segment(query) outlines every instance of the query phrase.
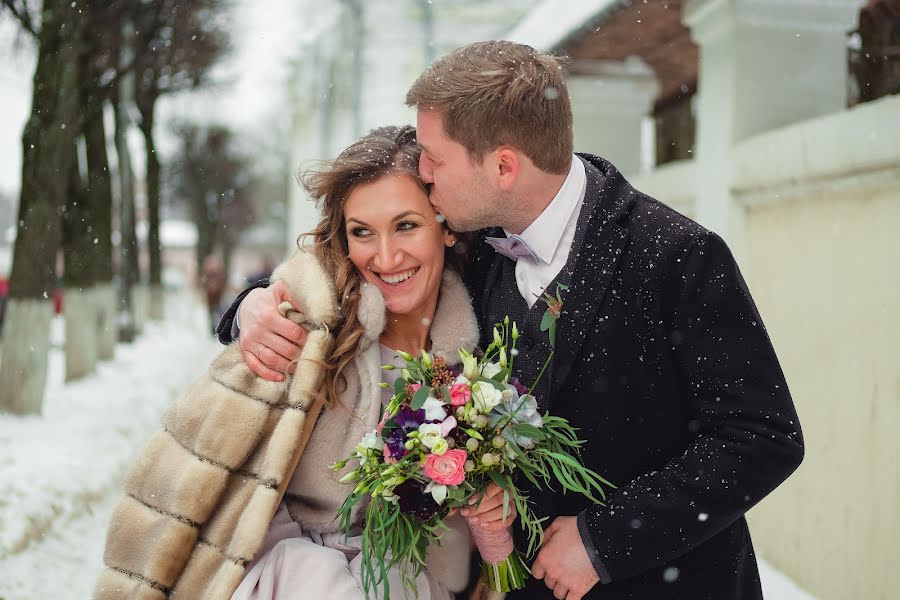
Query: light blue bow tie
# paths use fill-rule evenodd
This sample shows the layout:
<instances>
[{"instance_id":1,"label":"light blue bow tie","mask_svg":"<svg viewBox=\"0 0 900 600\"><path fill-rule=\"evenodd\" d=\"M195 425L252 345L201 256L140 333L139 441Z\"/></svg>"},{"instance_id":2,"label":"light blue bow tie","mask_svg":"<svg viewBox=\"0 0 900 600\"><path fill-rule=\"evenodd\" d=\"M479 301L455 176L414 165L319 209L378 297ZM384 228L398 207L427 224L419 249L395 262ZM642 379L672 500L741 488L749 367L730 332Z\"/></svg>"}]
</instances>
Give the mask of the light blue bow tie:
<instances>
[{"instance_id":1,"label":"light blue bow tie","mask_svg":"<svg viewBox=\"0 0 900 600\"><path fill-rule=\"evenodd\" d=\"M515 261L522 258L537 262L538 258L525 242L517 236L514 235L510 237L486 237L485 242L492 246L496 252L507 257Z\"/></svg>"}]
</instances>

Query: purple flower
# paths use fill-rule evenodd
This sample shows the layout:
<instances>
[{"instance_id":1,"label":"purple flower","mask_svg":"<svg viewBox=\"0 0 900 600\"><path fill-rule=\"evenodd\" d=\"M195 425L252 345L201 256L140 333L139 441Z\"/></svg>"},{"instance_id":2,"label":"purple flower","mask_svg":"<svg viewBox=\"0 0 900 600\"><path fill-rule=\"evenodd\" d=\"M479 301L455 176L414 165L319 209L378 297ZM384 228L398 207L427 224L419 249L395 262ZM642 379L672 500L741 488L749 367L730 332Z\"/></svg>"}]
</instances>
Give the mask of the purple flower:
<instances>
[{"instance_id":1,"label":"purple flower","mask_svg":"<svg viewBox=\"0 0 900 600\"><path fill-rule=\"evenodd\" d=\"M397 428L392 430L384 439L386 446L389 448L392 459L402 459L408 452L405 447L406 437L406 431L399 428Z\"/></svg>"},{"instance_id":2,"label":"purple flower","mask_svg":"<svg viewBox=\"0 0 900 600\"><path fill-rule=\"evenodd\" d=\"M399 460L408 454L405 445L407 438L407 434L411 431L416 431L421 424L425 421L425 410L421 409L413 411L407 406L403 406L396 416L386 422L384 429L388 433L384 437L385 444L388 446L392 458Z\"/></svg>"},{"instance_id":3,"label":"purple flower","mask_svg":"<svg viewBox=\"0 0 900 600\"><path fill-rule=\"evenodd\" d=\"M424 492L425 486L424 484L414 479L409 479L394 488L394 492L398 497L398 503L400 508L403 513L413 516L422 521L426 521L439 512L441 508L433 499L431 495Z\"/></svg>"},{"instance_id":4,"label":"purple flower","mask_svg":"<svg viewBox=\"0 0 900 600\"><path fill-rule=\"evenodd\" d=\"M519 396L524 395L528 393L528 387L524 386L516 377L511 377L508 383L512 385L516 389Z\"/></svg>"},{"instance_id":5,"label":"purple flower","mask_svg":"<svg viewBox=\"0 0 900 600\"><path fill-rule=\"evenodd\" d=\"M403 406L392 420L395 425L408 432L408 431L417 430L419 426L425 421L425 409L420 409L414 411L407 406Z\"/></svg>"}]
</instances>

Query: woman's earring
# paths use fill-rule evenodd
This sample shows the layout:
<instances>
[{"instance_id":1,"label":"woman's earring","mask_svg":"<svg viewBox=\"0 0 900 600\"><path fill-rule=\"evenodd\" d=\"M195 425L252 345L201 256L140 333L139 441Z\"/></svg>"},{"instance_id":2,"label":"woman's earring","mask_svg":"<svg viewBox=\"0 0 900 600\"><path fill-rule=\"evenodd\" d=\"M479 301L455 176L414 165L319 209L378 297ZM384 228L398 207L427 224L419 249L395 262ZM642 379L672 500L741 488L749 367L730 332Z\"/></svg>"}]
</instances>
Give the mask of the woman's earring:
<instances>
[{"instance_id":1,"label":"woman's earring","mask_svg":"<svg viewBox=\"0 0 900 600\"><path fill-rule=\"evenodd\" d=\"M455 239L450 239L448 245L450 247L454 247L457 242L457 240Z\"/></svg>"}]
</instances>

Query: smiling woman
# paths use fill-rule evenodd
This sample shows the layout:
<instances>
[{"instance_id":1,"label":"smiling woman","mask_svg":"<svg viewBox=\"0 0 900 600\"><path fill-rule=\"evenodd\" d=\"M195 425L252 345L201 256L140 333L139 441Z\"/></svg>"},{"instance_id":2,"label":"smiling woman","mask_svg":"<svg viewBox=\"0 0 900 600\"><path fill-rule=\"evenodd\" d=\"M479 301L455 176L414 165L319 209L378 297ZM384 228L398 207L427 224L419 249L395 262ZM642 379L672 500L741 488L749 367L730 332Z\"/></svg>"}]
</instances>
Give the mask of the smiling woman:
<instances>
[{"instance_id":1,"label":"smiling woman","mask_svg":"<svg viewBox=\"0 0 900 600\"><path fill-rule=\"evenodd\" d=\"M331 466L352 452L364 435L377 429L387 401L382 365L399 349L416 353L427 348L449 368L459 365L459 348L471 353L478 339L478 327L468 295L459 275L444 266L457 261L454 236L437 217L416 171L419 155L413 127L389 127L373 131L319 171L305 175L304 185L323 206L323 219L294 256L273 271L273 287L284 285L294 300L294 309L281 308L297 327L308 330L307 347L281 385L254 376L241 358L241 347L232 344L166 414L166 429L151 439L127 476L126 491L111 521L105 557L108 568L98 586L98 599L121 598L138 588L181 597L242 600L283 600L300 597L362 600L362 533L369 525L362 510L348 515L346 532L334 518L354 486L347 486ZM470 546L468 523L459 515L448 517L440 540L412 575L422 600L447 600L467 584ZM408 569L399 565L387 569L385 584L401 591ZM134 527L172 532L161 537L141 535Z\"/></svg>"},{"instance_id":2,"label":"smiling woman","mask_svg":"<svg viewBox=\"0 0 900 600\"><path fill-rule=\"evenodd\" d=\"M307 192L321 204L322 219L313 231L301 237L298 243L311 242L312 249L327 271L335 274L335 285L343 317L336 333L336 343L326 381L329 398L338 398L344 371L354 358L364 330L357 316L363 284L371 284L383 294L388 313L388 321L381 339L386 346L414 353L428 346L429 325L433 319L443 270L447 268L459 273L463 265L465 243L457 243L458 235L451 232L430 205L427 188L419 176L421 150L416 141L416 129L410 126L396 127L389 126L374 130L350 146L324 168L303 173L301 181Z\"/></svg>"},{"instance_id":3,"label":"smiling woman","mask_svg":"<svg viewBox=\"0 0 900 600\"><path fill-rule=\"evenodd\" d=\"M438 219L420 182L407 174L385 176L373 182L360 185L351 194L343 206L350 259L366 281L378 287L382 293L388 310L393 316L392 323L407 321L415 328L408 328L409 333L423 329L421 323L431 321L435 310L444 260L445 249L456 245L455 237ZM398 340L392 347L402 347L402 340Z\"/></svg>"}]
</instances>

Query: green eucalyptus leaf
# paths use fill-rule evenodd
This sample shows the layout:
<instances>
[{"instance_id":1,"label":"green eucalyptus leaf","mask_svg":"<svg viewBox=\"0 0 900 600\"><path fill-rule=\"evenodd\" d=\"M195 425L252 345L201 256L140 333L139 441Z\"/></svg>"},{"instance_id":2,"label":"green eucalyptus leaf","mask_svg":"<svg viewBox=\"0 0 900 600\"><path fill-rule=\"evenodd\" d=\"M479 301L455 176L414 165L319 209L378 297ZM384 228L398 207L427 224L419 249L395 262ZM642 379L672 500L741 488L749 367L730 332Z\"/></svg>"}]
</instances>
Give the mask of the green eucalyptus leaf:
<instances>
[{"instance_id":1,"label":"green eucalyptus leaf","mask_svg":"<svg viewBox=\"0 0 900 600\"><path fill-rule=\"evenodd\" d=\"M510 484L509 480L500 473L492 469L487 472L492 481L500 487L505 490Z\"/></svg>"},{"instance_id":2,"label":"green eucalyptus leaf","mask_svg":"<svg viewBox=\"0 0 900 600\"><path fill-rule=\"evenodd\" d=\"M513 431L518 434L526 436L537 441L543 440L548 436L540 429L532 425L523 423L513 426Z\"/></svg>"},{"instance_id":3,"label":"green eucalyptus leaf","mask_svg":"<svg viewBox=\"0 0 900 600\"><path fill-rule=\"evenodd\" d=\"M398 395L402 394L407 384L407 380L401 377L395 381L394 386L394 395Z\"/></svg>"},{"instance_id":4,"label":"green eucalyptus leaf","mask_svg":"<svg viewBox=\"0 0 900 600\"><path fill-rule=\"evenodd\" d=\"M540 326L540 331L547 331L555 321L554 315L548 310L544 314Z\"/></svg>"},{"instance_id":5,"label":"green eucalyptus leaf","mask_svg":"<svg viewBox=\"0 0 900 600\"><path fill-rule=\"evenodd\" d=\"M432 391L430 387L423 386L415 392L410 403L410 408L413 410L417 410L421 408L428 397L430 392Z\"/></svg>"}]
</instances>

